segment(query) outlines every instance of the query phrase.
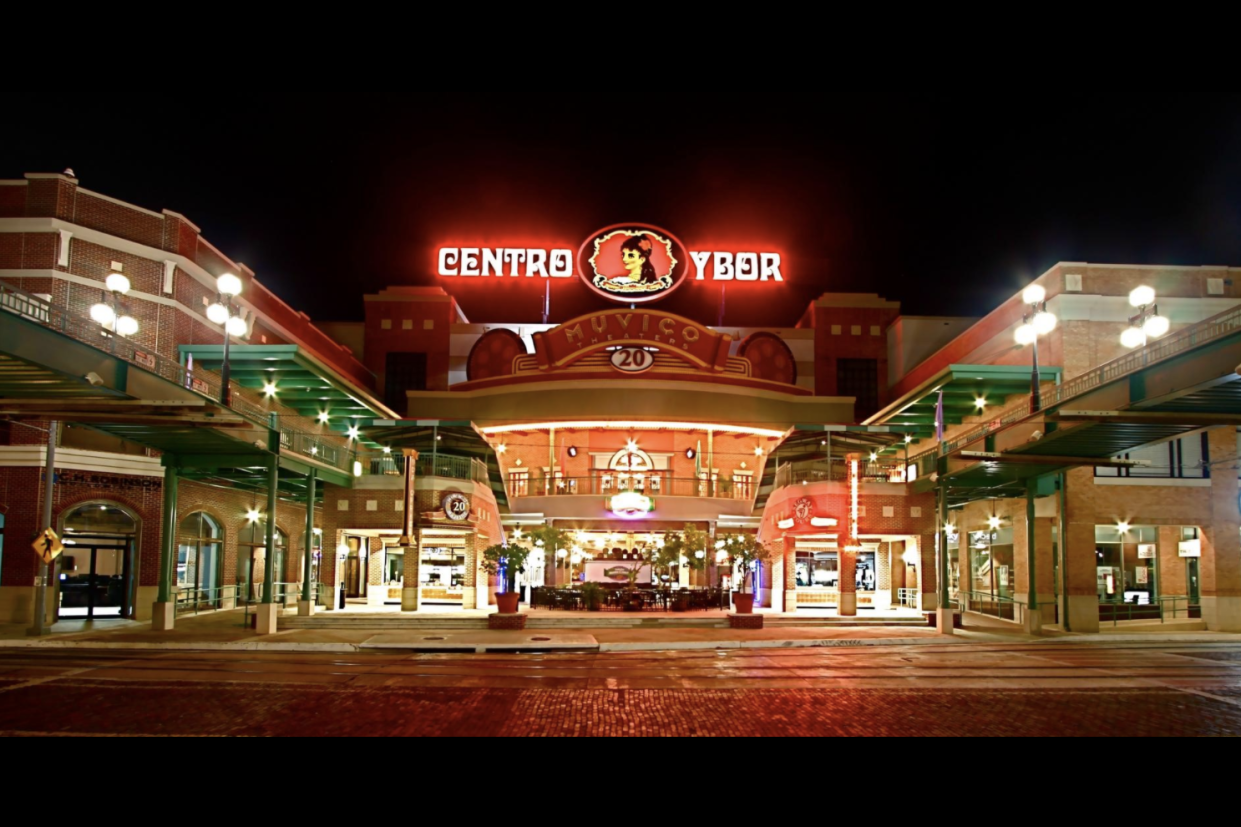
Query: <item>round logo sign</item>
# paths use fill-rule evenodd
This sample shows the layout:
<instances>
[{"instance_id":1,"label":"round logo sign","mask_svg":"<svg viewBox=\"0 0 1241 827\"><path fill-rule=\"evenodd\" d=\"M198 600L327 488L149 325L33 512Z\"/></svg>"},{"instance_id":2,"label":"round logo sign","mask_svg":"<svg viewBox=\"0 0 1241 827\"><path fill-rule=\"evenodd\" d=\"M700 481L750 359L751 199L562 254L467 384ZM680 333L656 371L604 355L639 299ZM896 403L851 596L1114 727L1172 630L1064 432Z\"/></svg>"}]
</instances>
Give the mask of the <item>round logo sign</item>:
<instances>
[{"instance_id":1,"label":"round logo sign","mask_svg":"<svg viewBox=\"0 0 1241 827\"><path fill-rule=\"evenodd\" d=\"M644 348L632 347L627 347L614 350L611 354L611 363L614 368L623 372L634 373L642 373L654 366L655 361L654 354Z\"/></svg>"},{"instance_id":2,"label":"round logo sign","mask_svg":"<svg viewBox=\"0 0 1241 827\"><path fill-rule=\"evenodd\" d=\"M691 261L688 250L673 234L656 227L640 224L623 224L605 228L586 240L578 254L578 271L584 281L597 293L620 303L631 304L651 302L663 298L679 287L689 274Z\"/></svg>"},{"instance_id":3,"label":"round logo sign","mask_svg":"<svg viewBox=\"0 0 1241 827\"><path fill-rule=\"evenodd\" d=\"M467 520L470 514L470 500L466 495L459 493L451 493L444 497L442 503L445 514L450 520L460 522Z\"/></svg>"}]
</instances>

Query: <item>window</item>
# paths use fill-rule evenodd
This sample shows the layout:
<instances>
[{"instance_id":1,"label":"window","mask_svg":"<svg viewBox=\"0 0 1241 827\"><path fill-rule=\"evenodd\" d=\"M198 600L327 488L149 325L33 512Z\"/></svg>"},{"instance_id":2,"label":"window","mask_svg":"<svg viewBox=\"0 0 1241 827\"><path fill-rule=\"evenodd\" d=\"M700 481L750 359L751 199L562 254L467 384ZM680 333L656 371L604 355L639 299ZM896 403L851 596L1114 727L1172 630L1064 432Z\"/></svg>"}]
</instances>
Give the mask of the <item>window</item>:
<instances>
[{"instance_id":1,"label":"window","mask_svg":"<svg viewBox=\"0 0 1241 827\"><path fill-rule=\"evenodd\" d=\"M386 359L385 403L397 412L404 414L408 408L407 391L427 390L427 353L388 353Z\"/></svg>"},{"instance_id":2,"label":"window","mask_svg":"<svg viewBox=\"0 0 1241 827\"><path fill-rule=\"evenodd\" d=\"M241 530L238 541L238 577L239 599L257 603L262 597L262 587L265 582L267 553L266 544L266 521L259 521L251 524ZM287 545L287 535L277 527L275 534L274 575L274 590L284 579L284 552ZM280 595L276 594L279 603Z\"/></svg>"},{"instance_id":3,"label":"window","mask_svg":"<svg viewBox=\"0 0 1241 827\"><path fill-rule=\"evenodd\" d=\"M219 524L208 515L200 512L186 517L180 524L178 535L177 588L182 592L198 590L203 593L196 598L202 603L214 604L219 596L213 593L219 586L219 568L222 558L222 534Z\"/></svg>"},{"instance_id":4,"label":"window","mask_svg":"<svg viewBox=\"0 0 1241 827\"><path fill-rule=\"evenodd\" d=\"M837 364L837 396L856 396L855 415L859 420L877 412L879 408L878 383L878 361L873 359L838 359Z\"/></svg>"},{"instance_id":5,"label":"window","mask_svg":"<svg viewBox=\"0 0 1241 827\"><path fill-rule=\"evenodd\" d=\"M525 497L529 496L529 470L514 470L509 472L509 486L510 496L515 497Z\"/></svg>"},{"instance_id":6,"label":"window","mask_svg":"<svg viewBox=\"0 0 1241 827\"><path fill-rule=\"evenodd\" d=\"M1157 598L1157 560L1158 528L1151 526L1132 526L1123 535L1115 525L1096 526L1096 548L1097 590L1100 603L1123 603L1137 605L1153 605Z\"/></svg>"}]
</instances>

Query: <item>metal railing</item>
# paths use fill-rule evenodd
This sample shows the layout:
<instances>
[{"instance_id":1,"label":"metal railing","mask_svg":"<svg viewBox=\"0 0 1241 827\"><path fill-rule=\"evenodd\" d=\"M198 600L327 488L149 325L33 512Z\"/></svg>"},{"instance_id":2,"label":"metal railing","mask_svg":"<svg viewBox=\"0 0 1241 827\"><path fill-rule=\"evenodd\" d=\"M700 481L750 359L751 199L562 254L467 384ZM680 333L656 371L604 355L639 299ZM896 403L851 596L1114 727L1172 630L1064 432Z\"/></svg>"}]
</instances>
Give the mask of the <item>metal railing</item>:
<instances>
[{"instance_id":1,"label":"metal railing","mask_svg":"<svg viewBox=\"0 0 1241 827\"><path fill-rule=\"evenodd\" d=\"M995 594L979 592L963 592L968 600L968 612L994 617L1003 620L1022 623L1028 604L1014 598Z\"/></svg>"},{"instance_id":2,"label":"metal railing","mask_svg":"<svg viewBox=\"0 0 1241 827\"><path fill-rule=\"evenodd\" d=\"M916 589L898 589L898 604L903 608L907 608L917 610L920 605L920 592Z\"/></svg>"},{"instance_id":3,"label":"metal railing","mask_svg":"<svg viewBox=\"0 0 1241 827\"><path fill-rule=\"evenodd\" d=\"M1156 619L1162 624L1182 618L1190 618L1190 599L1186 597L1162 597L1151 603L1142 604L1136 603L1100 601L1100 614L1107 607L1113 627L1117 627L1120 621L1148 621ZM1180 604L1184 604L1184 610L1180 609ZM1171 609L1167 608L1170 603Z\"/></svg>"},{"instance_id":4,"label":"metal railing","mask_svg":"<svg viewBox=\"0 0 1241 827\"><path fill-rule=\"evenodd\" d=\"M646 476L640 483L624 480L614 474L611 478L604 476L592 477L522 480L508 479L508 495L513 498L559 496L590 496L609 497L625 493L635 493L650 497L684 497L733 500L754 500L755 486L724 480L715 481Z\"/></svg>"},{"instance_id":5,"label":"metal railing","mask_svg":"<svg viewBox=\"0 0 1241 827\"><path fill-rule=\"evenodd\" d=\"M1225 336L1241 331L1241 307L1236 307L1157 340L1059 385L1042 391L1042 409L1046 410L1142 369L1158 363ZM919 465L919 477L924 477L934 470L934 458L954 451L1031 416L1031 401L1027 398L987 422L911 459Z\"/></svg>"},{"instance_id":6,"label":"metal railing","mask_svg":"<svg viewBox=\"0 0 1241 827\"><path fill-rule=\"evenodd\" d=\"M190 614L196 615L205 612L210 612L235 608L237 604L239 586L234 585L218 587L212 589L190 588L177 588L175 599L175 610L177 615Z\"/></svg>"},{"instance_id":7,"label":"metal railing","mask_svg":"<svg viewBox=\"0 0 1241 827\"><path fill-rule=\"evenodd\" d=\"M430 476L451 479L474 481L485 486L490 484L490 477L486 463L473 458L440 455L424 456L419 457L415 470L417 477Z\"/></svg>"},{"instance_id":8,"label":"metal railing","mask_svg":"<svg viewBox=\"0 0 1241 827\"><path fill-rule=\"evenodd\" d=\"M776 489L803 483L826 482L846 482L849 478L848 461L841 459L832 461L818 460L807 463L798 463L782 465L776 472L775 483ZM901 483L905 481L904 462L878 461L874 462L864 461L860 463L859 471L862 482L878 482Z\"/></svg>"},{"instance_id":9,"label":"metal railing","mask_svg":"<svg viewBox=\"0 0 1241 827\"><path fill-rule=\"evenodd\" d=\"M0 280L0 309L10 312L107 353L218 403L221 397L222 380L218 375L204 370L189 371L177 361L157 354L125 337L119 336L88 317L71 313ZM262 406L246 398L249 392L233 381L230 409L262 426L269 427L269 414Z\"/></svg>"}]
</instances>

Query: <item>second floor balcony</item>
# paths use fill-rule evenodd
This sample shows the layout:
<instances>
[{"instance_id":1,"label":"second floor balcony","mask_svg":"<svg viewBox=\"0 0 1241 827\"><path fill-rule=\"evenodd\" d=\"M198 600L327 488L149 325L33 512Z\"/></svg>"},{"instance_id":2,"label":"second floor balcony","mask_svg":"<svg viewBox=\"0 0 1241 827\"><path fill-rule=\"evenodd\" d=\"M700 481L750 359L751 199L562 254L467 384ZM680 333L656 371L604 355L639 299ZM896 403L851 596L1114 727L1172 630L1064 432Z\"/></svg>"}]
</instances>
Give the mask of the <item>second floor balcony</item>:
<instances>
[{"instance_id":1,"label":"second floor balcony","mask_svg":"<svg viewBox=\"0 0 1241 827\"><path fill-rule=\"evenodd\" d=\"M679 478L657 474L642 475L600 474L588 477L530 477L519 472L508 474L507 487L510 498L573 497L610 497L625 493L636 493L651 497L673 497L727 500L751 502L756 496L752 480L739 480L696 478Z\"/></svg>"}]
</instances>

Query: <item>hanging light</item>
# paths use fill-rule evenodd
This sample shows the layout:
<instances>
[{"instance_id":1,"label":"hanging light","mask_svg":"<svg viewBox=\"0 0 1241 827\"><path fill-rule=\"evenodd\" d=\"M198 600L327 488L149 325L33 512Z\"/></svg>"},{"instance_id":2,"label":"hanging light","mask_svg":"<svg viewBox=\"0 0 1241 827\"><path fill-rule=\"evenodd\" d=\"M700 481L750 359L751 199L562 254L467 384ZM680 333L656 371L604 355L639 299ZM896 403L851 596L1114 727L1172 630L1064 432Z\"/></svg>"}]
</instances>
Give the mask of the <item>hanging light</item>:
<instances>
[{"instance_id":1,"label":"hanging light","mask_svg":"<svg viewBox=\"0 0 1241 827\"><path fill-rule=\"evenodd\" d=\"M1001 527L1002 521L998 516L991 516L988 520L989 527L993 530L997 530Z\"/></svg>"},{"instance_id":2,"label":"hanging light","mask_svg":"<svg viewBox=\"0 0 1241 827\"><path fill-rule=\"evenodd\" d=\"M91 306L90 315L93 320L103 326L109 326L116 320L116 315L111 306L105 303L99 303Z\"/></svg>"},{"instance_id":3,"label":"hanging light","mask_svg":"<svg viewBox=\"0 0 1241 827\"><path fill-rule=\"evenodd\" d=\"M1037 339L1038 332L1033 325L1027 323L1019 326L1015 332L1015 339L1018 345L1027 346L1034 343Z\"/></svg>"},{"instance_id":4,"label":"hanging light","mask_svg":"<svg viewBox=\"0 0 1241 827\"><path fill-rule=\"evenodd\" d=\"M975 399L975 405L977 409L982 410L986 408L987 404L985 397L979 397Z\"/></svg>"},{"instance_id":5,"label":"hanging light","mask_svg":"<svg viewBox=\"0 0 1241 827\"><path fill-rule=\"evenodd\" d=\"M1154 289L1148 286L1140 286L1131 291L1129 298L1130 305L1136 308L1144 307L1154 303L1156 295Z\"/></svg>"},{"instance_id":6,"label":"hanging light","mask_svg":"<svg viewBox=\"0 0 1241 827\"><path fill-rule=\"evenodd\" d=\"M393 449L389 446L384 446L382 450L385 455L391 455Z\"/></svg>"},{"instance_id":7,"label":"hanging light","mask_svg":"<svg viewBox=\"0 0 1241 827\"><path fill-rule=\"evenodd\" d=\"M1146 344L1146 335L1141 328L1134 327L1130 327L1123 332L1121 336L1121 342L1123 346L1132 349L1140 347Z\"/></svg>"},{"instance_id":8,"label":"hanging light","mask_svg":"<svg viewBox=\"0 0 1241 827\"><path fill-rule=\"evenodd\" d=\"M119 335L126 337L132 336L138 333L139 329L139 323L131 316L125 315L119 317L116 321L116 330Z\"/></svg>"},{"instance_id":9,"label":"hanging light","mask_svg":"<svg viewBox=\"0 0 1241 827\"><path fill-rule=\"evenodd\" d=\"M318 419L321 424L327 424L329 421L329 412L320 412Z\"/></svg>"},{"instance_id":10,"label":"hanging light","mask_svg":"<svg viewBox=\"0 0 1241 827\"><path fill-rule=\"evenodd\" d=\"M265 383L263 390L264 394L269 397L274 397L277 393L277 386L273 383Z\"/></svg>"},{"instance_id":11,"label":"hanging light","mask_svg":"<svg viewBox=\"0 0 1241 827\"><path fill-rule=\"evenodd\" d=\"M360 431L359 427L355 424L348 427L347 431L347 435L350 440L357 440L360 436Z\"/></svg>"},{"instance_id":12,"label":"hanging light","mask_svg":"<svg viewBox=\"0 0 1241 827\"><path fill-rule=\"evenodd\" d=\"M127 294L131 288L131 284L129 279L120 273L111 273L106 277L105 284L109 291L123 295Z\"/></svg>"}]
</instances>

